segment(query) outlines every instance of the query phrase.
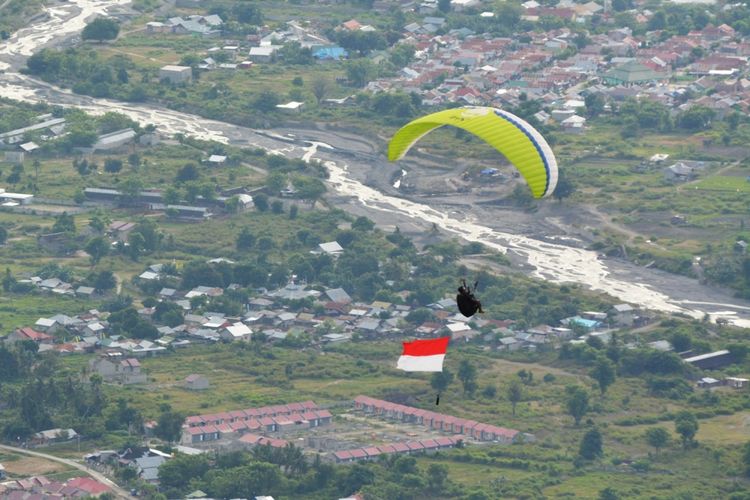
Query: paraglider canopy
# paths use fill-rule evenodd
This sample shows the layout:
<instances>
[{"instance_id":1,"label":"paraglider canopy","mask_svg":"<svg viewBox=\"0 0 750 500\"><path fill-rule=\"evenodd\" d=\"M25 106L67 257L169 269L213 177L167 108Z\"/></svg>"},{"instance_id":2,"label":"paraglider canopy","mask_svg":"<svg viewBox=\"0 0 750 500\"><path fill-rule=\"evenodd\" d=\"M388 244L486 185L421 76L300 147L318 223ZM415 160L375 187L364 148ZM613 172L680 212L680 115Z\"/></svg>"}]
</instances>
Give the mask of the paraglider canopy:
<instances>
[{"instance_id":1,"label":"paraglider canopy","mask_svg":"<svg viewBox=\"0 0 750 500\"><path fill-rule=\"evenodd\" d=\"M438 112L415 119L396 132L389 144L388 157L390 161L401 159L416 142L429 132L444 125L451 125L465 130L481 138L505 156L519 171L526 180L534 198L541 198L550 195L556 187L558 176L557 162L549 145L538 131L524 120L508 112L490 107L461 107Z\"/></svg>"}]
</instances>

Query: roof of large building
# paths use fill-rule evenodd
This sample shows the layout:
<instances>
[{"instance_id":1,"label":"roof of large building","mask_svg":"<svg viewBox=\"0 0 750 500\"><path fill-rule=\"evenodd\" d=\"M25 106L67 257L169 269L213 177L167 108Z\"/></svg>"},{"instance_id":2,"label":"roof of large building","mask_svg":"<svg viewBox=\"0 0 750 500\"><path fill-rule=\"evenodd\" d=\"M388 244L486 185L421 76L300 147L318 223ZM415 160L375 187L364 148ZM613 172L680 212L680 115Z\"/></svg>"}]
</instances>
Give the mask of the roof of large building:
<instances>
[{"instance_id":1,"label":"roof of large building","mask_svg":"<svg viewBox=\"0 0 750 500\"><path fill-rule=\"evenodd\" d=\"M664 74L659 73L648 67L636 61L630 61L611 69L604 74L604 77L609 80L625 83L634 83L658 80L664 78Z\"/></svg>"}]
</instances>

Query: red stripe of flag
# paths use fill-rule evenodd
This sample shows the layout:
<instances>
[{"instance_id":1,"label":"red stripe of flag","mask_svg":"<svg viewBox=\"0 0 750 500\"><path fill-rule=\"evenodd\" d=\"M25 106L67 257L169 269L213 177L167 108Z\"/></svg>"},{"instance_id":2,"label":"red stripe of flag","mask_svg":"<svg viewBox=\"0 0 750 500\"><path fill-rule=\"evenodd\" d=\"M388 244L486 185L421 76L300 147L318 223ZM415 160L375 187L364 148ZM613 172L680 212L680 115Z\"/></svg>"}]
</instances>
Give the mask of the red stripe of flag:
<instances>
[{"instance_id":1,"label":"red stripe of flag","mask_svg":"<svg viewBox=\"0 0 750 500\"><path fill-rule=\"evenodd\" d=\"M403 342L403 349L402 356L429 356L442 354L446 354L448 345L451 337L442 337L442 338L423 340L417 340L410 342Z\"/></svg>"}]
</instances>

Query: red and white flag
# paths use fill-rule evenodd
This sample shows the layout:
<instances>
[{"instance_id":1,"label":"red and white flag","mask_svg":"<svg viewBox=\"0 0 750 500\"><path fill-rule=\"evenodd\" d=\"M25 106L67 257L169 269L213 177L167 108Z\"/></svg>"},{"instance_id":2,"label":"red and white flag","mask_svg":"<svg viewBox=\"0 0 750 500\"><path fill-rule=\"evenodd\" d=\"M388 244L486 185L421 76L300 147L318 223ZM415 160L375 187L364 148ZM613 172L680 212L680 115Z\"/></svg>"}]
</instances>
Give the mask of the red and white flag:
<instances>
[{"instance_id":1,"label":"red and white flag","mask_svg":"<svg viewBox=\"0 0 750 500\"><path fill-rule=\"evenodd\" d=\"M442 337L442 338L423 340L417 340L410 342L403 342L403 351L397 363L397 368L406 371L442 372L443 368L443 363L451 337Z\"/></svg>"}]
</instances>

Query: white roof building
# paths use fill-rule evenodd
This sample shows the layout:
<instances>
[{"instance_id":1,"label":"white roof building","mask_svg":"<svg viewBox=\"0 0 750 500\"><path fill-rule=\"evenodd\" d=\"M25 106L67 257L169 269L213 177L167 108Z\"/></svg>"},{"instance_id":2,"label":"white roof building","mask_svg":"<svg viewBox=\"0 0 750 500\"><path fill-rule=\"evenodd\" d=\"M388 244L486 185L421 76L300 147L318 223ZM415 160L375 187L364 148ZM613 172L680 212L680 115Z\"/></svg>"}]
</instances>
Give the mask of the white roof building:
<instances>
[{"instance_id":1,"label":"white roof building","mask_svg":"<svg viewBox=\"0 0 750 500\"><path fill-rule=\"evenodd\" d=\"M319 244L320 249L324 252L330 254L334 255L338 255L343 252L343 248L337 241L328 242Z\"/></svg>"},{"instance_id":2,"label":"white roof building","mask_svg":"<svg viewBox=\"0 0 750 500\"><path fill-rule=\"evenodd\" d=\"M252 330L246 325L240 322L238 322L224 328L222 334L226 333L226 335L234 339L240 339L247 338L252 335Z\"/></svg>"}]
</instances>

